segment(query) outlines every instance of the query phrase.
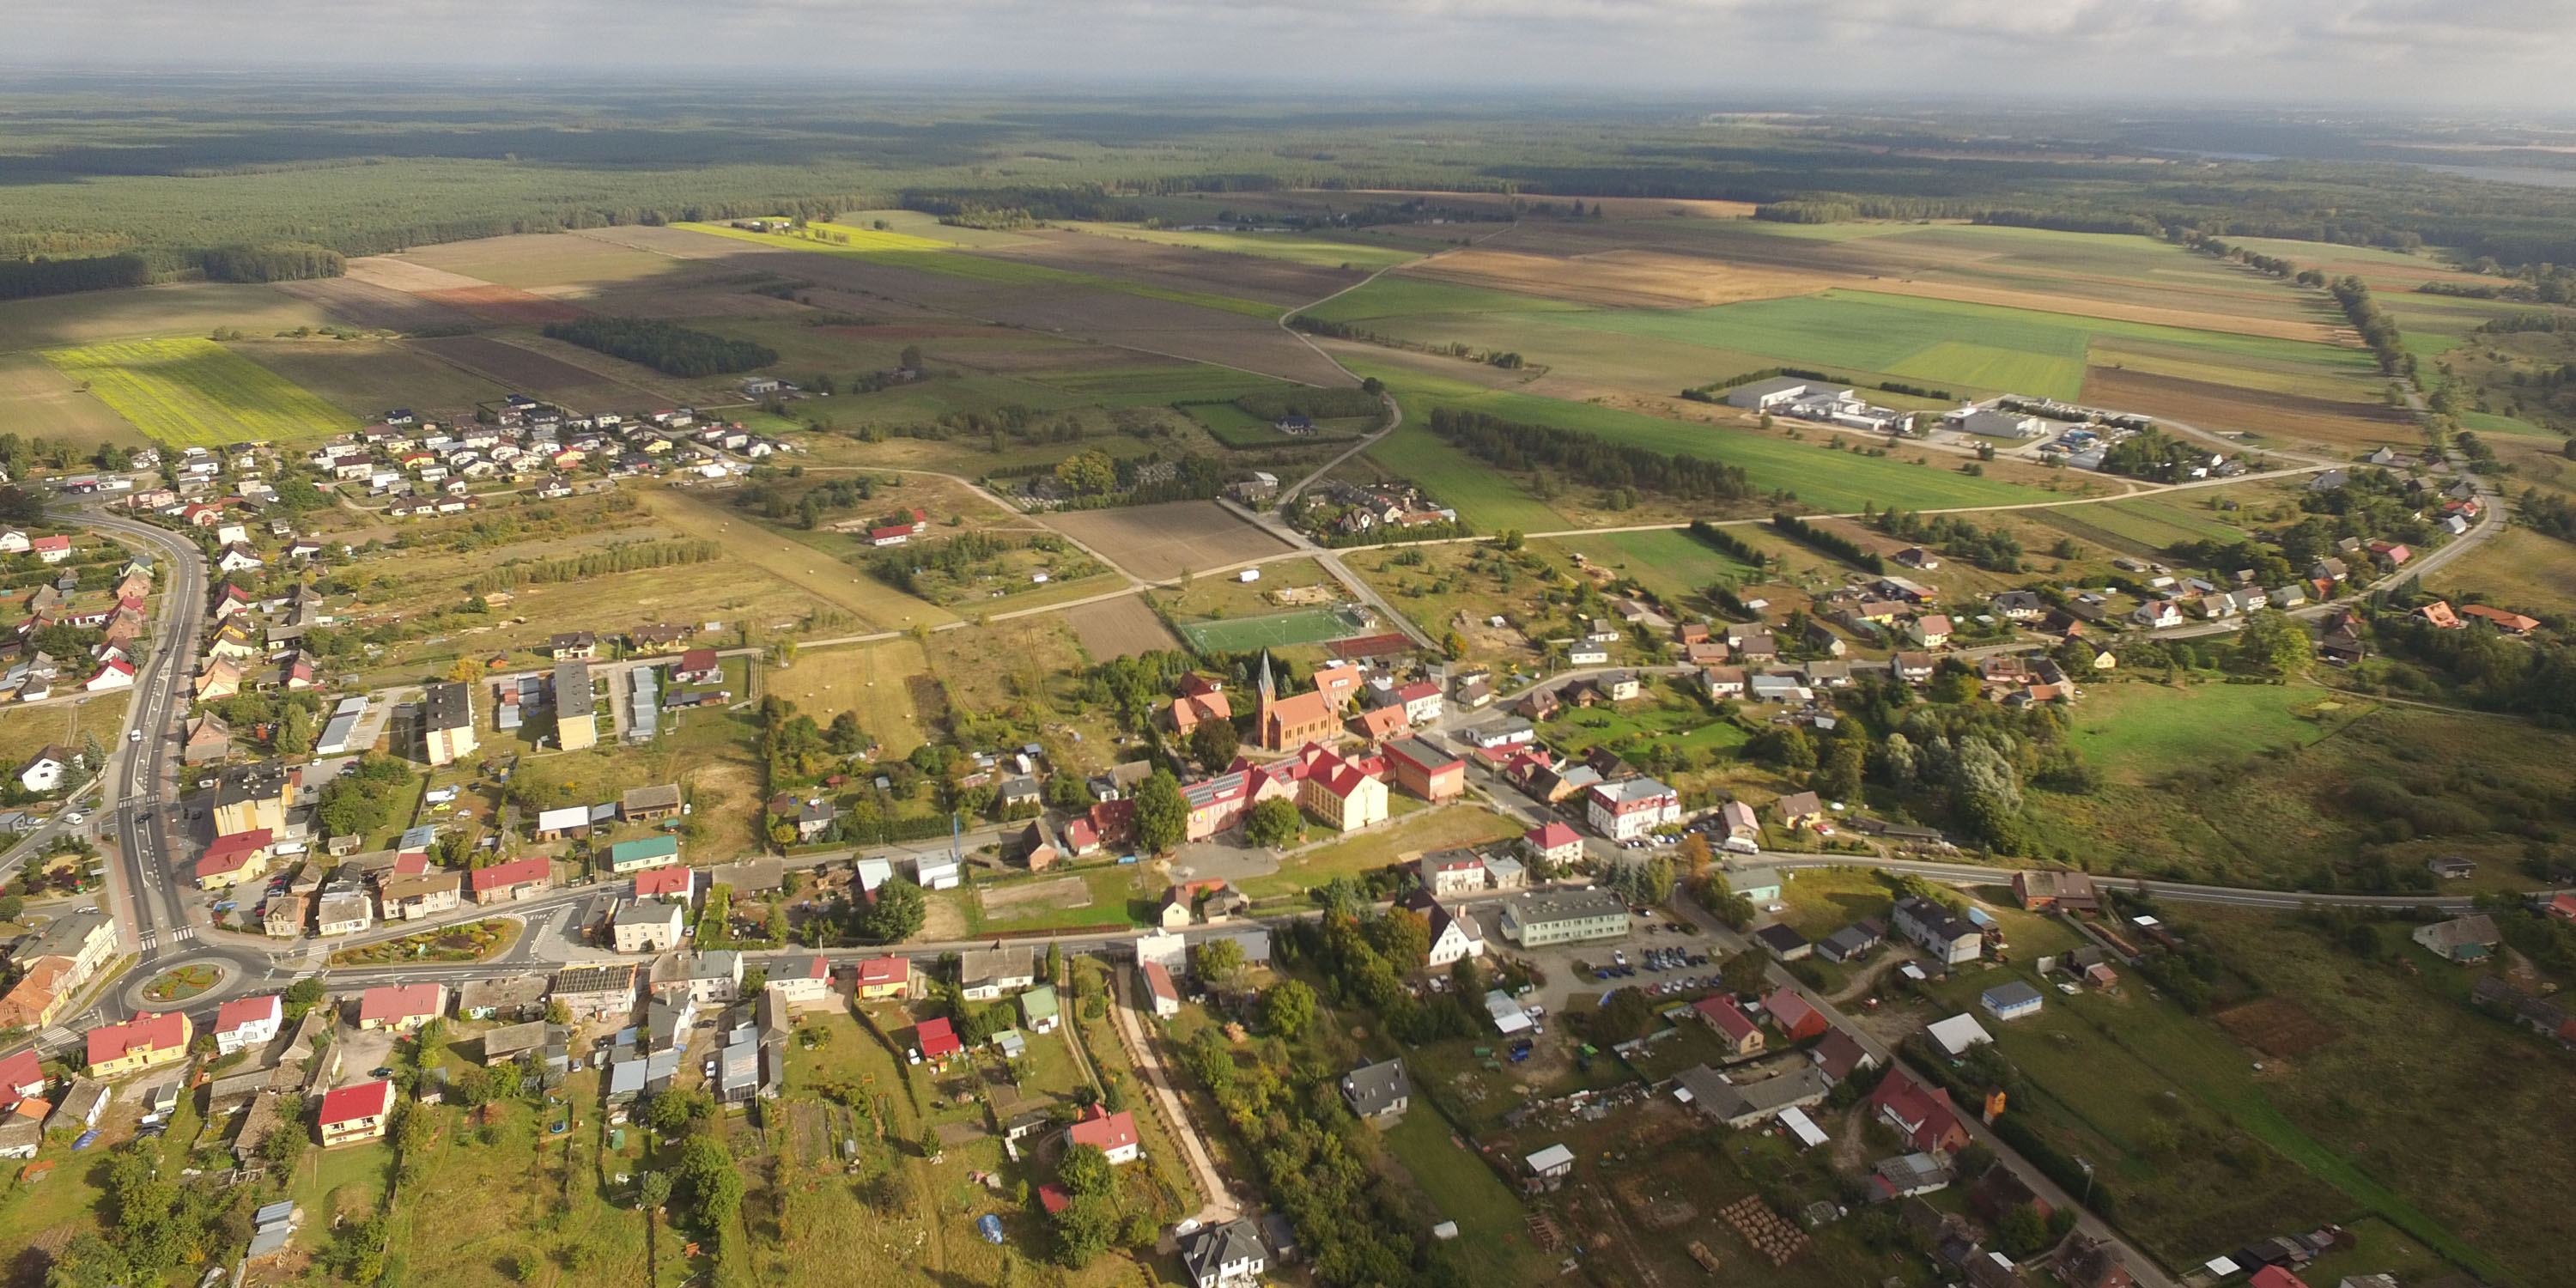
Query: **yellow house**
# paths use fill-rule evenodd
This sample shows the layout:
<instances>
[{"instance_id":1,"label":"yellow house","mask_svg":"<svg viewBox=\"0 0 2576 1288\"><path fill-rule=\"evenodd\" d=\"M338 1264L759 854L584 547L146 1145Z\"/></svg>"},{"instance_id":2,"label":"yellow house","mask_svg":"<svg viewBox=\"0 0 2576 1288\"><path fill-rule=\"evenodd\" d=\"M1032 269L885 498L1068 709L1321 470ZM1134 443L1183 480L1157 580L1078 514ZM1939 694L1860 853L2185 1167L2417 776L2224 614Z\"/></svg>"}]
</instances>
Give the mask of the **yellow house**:
<instances>
[{"instance_id":1,"label":"yellow house","mask_svg":"<svg viewBox=\"0 0 2576 1288\"><path fill-rule=\"evenodd\" d=\"M292 807L300 773L278 764L247 766L228 771L217 780L213 807L214 829L218 836L242 835L265 830L273 835L287 828L287 811Z\"/></svg>"},{"instance_id":2,"label":"yellow house","mask_svg":"<svg viewBox=\"0 0 2576 1288\"><path fill-rule=\"evenodd\" d=\"M908 957L888 956L861 960L857 965L855 991L859 1000L900 999L906 997L910 988L911 971Z\"/></svg>"},{"instance_id":3,"label":"yellow house","mask_svg":"<svg viewBox=\"0 0 2576 1288\"><path fill-rule=\"evenodd\" d=\"M442 682L426 685L423 706L423 723L426 758L431 766L443 766L470 757L477 748L471 686L457 682Z\"/></svg>"},{"instance_id":4,"label":"yellow house","mask_svg":"<svg viewBox=\"0 0 2576 1288\"><path fill-rule=\"evenodd\" d=\"M1353 831L1387 820L1389 808L1388 790L1384 782L1363 772L1359 767L1328 752L1313 762L1299 792L1299 805L1329 826L1341 831Z\"/></svg>"},{"instance_id":5,"label":"yellow house","mask_svg":"<svg viewBox=\"0 0 2576 1288\"><path fill-rule=\"evenodd\" d=\"M90 1077L105 1079L148 1069L185 1059L194 1028L185 1013L174 1013L142 1013L132 1021L91 1030L87 1036L87 1062Z\"/></svg>"}]
</instances>

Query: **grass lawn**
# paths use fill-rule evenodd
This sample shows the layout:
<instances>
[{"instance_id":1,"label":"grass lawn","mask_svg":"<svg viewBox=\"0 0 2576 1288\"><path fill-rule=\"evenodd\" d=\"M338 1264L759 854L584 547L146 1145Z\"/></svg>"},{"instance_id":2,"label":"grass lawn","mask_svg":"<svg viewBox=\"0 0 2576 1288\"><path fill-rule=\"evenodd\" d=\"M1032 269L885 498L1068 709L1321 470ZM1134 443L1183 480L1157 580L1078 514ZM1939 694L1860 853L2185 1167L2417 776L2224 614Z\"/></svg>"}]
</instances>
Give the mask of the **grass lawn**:
<instances>
[{"instance_id":1,"label":"grass lawn","mask_svg":"<svg viewBox=\"0 0 2576 1288\"><path fill-rule=\"evenodd\" d=\"M1781 871L1781 901L1789 910L1778 918L1814 942L1865 917L1887 918L1893 903L1893 892L1872 870L1857 868L1831 868ZM1744 884L1739 876L1735 881L1739 888Z\"/></svg>"},{"instance_id":2,"label":"grass lawn","mask_svg":"<svg viewBox=\"0 0 2576 1288\"><path fill-rule=\"evenodd\" d=\"M79 751L83 734L97 736L103 745L118 738L132 694L112 692L84 700L23 707L13 704L0 710L0 761L21 766L46 746L60 744L71 750Z\"/></svg>"},{"instance_id":3,"label":"grass lawn","mask_svg":"<svg viewBox=\"0 0 2576 1288\"><path fill-rule=\"evenodd\" d=\"M1458 1223L1460 1237L1455 1246L1476 1283L1498 1285L1531 1282L1539 1276L1544 1254L1529 1240L1522 1203L1475 1152L1454 1143L1448 1122L1427 1104L1420 1104L1384 1135L1385 1144L1443 1216Z\"/></svg>"},{"instance_id":4,"label":"grass lawn","mask_svg":"<svg viewBox=\"0 0 2576 1288\"><path fill-rule=\"evenodd\" d=\"M148 436L170 444L216 446L248 439L266 439L286 446L356 429L359 421L271 371L205 339L168 339L112 342L46 351L44 357L67 377L86 383L90 391Z\"/></svg>"},{"instance_id":5,"label":"grass lawn","mask_svg":"<svg viewBox=\"0 0 2576 1288\"><path fill-rule=\"evenodd\" d=\"M1519 835L1524 829L1509 819L1480 806L1456 805L1427 811L1377 831L1323 845L1283 860L1280 872L1242 881L1238 887L1255 900L1296 894L1325 884L1339 876L1351 876L1417 856L1426 851L1470 845Z\"/></svg>"},{"instance_id":6,"label":"grass lawn","mask_svg":"<svg viewBox=\"0 0 2576 1288\"><path fill-rule=\"evenodd\" d=\"M1756 576L1758 572L1679 530L1660 530L1548 539L1542 546L1581 553L1592 562L1633 578L1674 604L1691 598L1719 579L1739 581Z\"/></svg>"},{"instance_id":7,"label":"grass lawn","mask_svg":"<svg viewBox=\"0 0 2576 1288\"><path fill-rule=\"evenodd\" d=\"M1531 495L1521 483L1470 458L1434 436L1420 418L1425 409L1409 402L1407 422L1368 449L1366 458L1388 473L1414 482L1441 505L1456 509L1465 525L1482 534L1514 528L1525 532L1560 530L1574 525L1571 519Z\"/></svg>"},{"instance_id":8,"label":"grass lawn","mask_svg":"<svg viewBox=\"0 0 2576 1288\"><path fill-rule=\"evenodd\" d=\"M2074 740L2090 761L2129 781L2147 781L2218 755L2232 756L2316 742L2373 708L2369 703L2308 686L2206 684L2183 688L2144 683L2112 683L2091 687L2072 717Z\"/></svg>"},{"instance_id":9,"label":"grass lawn","mask_svg":"<svg viewBox=\"0 0 2576 1288\"><path fill-rule=\"evenodd\" d=\"M2426 578L2428 590L2451 595L2474 594L2479 600L2530 615L2576 615L2576 548L2525 528L2511 527Z\"/></svg>"}]
</instances>

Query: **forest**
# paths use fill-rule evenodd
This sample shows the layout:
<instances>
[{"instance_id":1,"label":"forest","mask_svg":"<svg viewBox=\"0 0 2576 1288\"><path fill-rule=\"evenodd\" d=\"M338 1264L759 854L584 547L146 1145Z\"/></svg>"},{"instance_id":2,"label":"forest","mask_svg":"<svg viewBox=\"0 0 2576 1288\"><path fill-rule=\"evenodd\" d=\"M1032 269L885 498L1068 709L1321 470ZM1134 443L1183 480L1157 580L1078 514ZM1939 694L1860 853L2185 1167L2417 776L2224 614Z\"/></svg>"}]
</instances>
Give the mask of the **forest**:
<instances>
[{"instance_id":1,"label":"forest","mask_svg":"<svg viewBox=\"0 0 2576 1288\"><path fill-rule=\"evenodd\" d=\"M545 325L544 335L654 368L666 374L688 379L747 371L777 363L778 351L756 342L725 337L654 319L593 316Z\"/></svg>"}]
</instances>

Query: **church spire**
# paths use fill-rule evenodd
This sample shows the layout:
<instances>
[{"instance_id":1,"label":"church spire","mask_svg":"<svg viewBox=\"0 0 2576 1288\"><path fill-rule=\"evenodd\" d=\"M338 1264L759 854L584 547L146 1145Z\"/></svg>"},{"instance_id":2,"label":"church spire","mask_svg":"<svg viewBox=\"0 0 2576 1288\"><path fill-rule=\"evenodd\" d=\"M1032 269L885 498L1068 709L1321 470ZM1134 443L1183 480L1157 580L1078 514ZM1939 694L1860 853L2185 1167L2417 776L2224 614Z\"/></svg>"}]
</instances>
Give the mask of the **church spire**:
<instances>
[{"instance_id":1,"label":"church spire","mask_svg":"<svg viewBox=\"0 0 2576 1288\"><path fill-rule=\"evenodd\" d=\"M1274 702L1276 698L1275 685L1272 673L1270 659L1265 647L1262 653L1260 667L1257 680L1257 688L1262 702L1265 707Z\"/></svg>"}]
</instances>

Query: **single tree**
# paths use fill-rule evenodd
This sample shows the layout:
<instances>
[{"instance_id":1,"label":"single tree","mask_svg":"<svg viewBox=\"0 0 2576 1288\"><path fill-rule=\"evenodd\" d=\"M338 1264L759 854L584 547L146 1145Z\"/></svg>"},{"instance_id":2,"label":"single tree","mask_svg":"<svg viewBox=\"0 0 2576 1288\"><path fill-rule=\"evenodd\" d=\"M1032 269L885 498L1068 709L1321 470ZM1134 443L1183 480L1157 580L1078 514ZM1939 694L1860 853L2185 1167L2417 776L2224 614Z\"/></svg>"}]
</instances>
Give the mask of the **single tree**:
<instances>
[{"instance_id":1,"label":"single tree","mask_svg":"<svg viewBox=\"0 0 2576 1288\"><path fill-rule=\"evenodd\" d=\"M1136 826L1140 845L1153 853L1165 853L1177 847L1186 837L1188 806L1177 781L1168 770L1158 770L1140 785L1136 793Z\"/></svg>"}]
</instances>

